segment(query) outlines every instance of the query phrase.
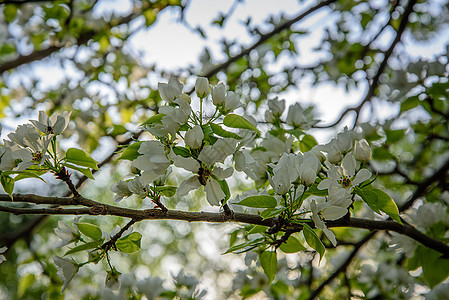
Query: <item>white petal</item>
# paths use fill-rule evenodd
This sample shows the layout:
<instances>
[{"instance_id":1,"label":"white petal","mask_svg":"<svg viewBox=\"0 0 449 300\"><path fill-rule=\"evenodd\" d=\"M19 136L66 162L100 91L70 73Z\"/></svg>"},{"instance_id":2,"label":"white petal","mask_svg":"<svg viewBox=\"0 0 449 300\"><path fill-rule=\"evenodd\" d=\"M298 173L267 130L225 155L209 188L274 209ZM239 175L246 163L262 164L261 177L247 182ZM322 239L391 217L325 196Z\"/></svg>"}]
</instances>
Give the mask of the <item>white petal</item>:
<instances>
[{"instance_id":1,"label":"white petal","mask_svg":"<svg viewBox=\"0 0 449 300\"><path fill-rule=\"evenodd\" d=\"M336 246L337 244L336 238L334 233L330 230L328 228L324 228L323 231L326 236L331 242L334 245L332 246Z\"/></svg>"},{"instance_id":2,"label":"white petal","mask_svg":"<svg viewBox=\"0 0 449 300\"><path fill-rule=\"evenodd\" d=\"M322 215L325 220L335 220L339 219L347 214L348 211L347 208L345 208L338 206L332 206L327 208L322 211Z\"/></svg>"},{"instance_id":3,"label":"white petal","mask_svg":"<svg viewBox=\"0 0 449 300\"><path fill-rule=\"evenodd\" d=\"M325 179L323 180L318 184L317 188L320 190L328 189L331 184L332 181L329 179Z\"/></svg>"},{"instance_id":4,"label":"white petal","mask_svg":"<svg viewBox=\"0 0 449 300\"><path fill-rule=\"evenodd\" d=\"M198 179L198 176L193 176L188 179L183 181L180 185L177 190L178 195L183 196L187 195L189 192L200 187L201 185Z\"/></svg>"},{"instance_id":5,"label":"white petal","mask_svg":"<svg viewBox=\"0 0 449 300\"><path fill-rule=\"evenodd\" d=\"M346 175L350 177L352 177L355 175L356 161L352 153L347 153L349 154L346 154L342 161L342 166Z\"/></svg>"},{"instance_id":6,"label":"white petal","mask_svg":"<svg viewBox=\"0 0 449 300\"><path fill-rule=\"evenodd\" d=\"M358 185L358 184L363 182L371 177L372 173L369 170L365 169L361 169L356 175L353 181L352 182L353 185Z\"/></svg>"},{"instance_id":7,"label":"white petal","mask_svg":"<svg viewBox=\"0 0 449 300\"><path fill-rule=\"evenodd\" d=\"M216 180L212 179L209 179L204 189L206 193L206 197L210 205L215 206L219 206L222 199L223 200L226 196L222 190L220 185Z\"/></svg>"}]
</instances>

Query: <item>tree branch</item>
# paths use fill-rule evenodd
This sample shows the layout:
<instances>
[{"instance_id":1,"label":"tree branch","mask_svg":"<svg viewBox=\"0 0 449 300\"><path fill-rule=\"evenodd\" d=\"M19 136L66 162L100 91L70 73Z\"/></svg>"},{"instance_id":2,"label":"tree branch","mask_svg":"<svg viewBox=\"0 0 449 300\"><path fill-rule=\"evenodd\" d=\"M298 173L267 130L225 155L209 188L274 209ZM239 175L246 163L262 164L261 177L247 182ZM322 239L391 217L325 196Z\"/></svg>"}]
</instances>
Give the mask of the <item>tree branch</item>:
<instances>
[{"instance_id":1,"label":"tree branch","mask_svg":"<svg viewBox=\"0 0 449 300\"><path fill-rule=\"evenodd\" d=\"M399 26L395 38L388 49L384 53L384 57L375 75L369 84L369 87L367 93L362 101L356 106L345 109L337 120L331 124L327 125L317 126L314 128L329 128L334 126L341 122L346 115L351 111L356 112L356 117L354 121L354 126L356 126L360 111L367 102L371 101L372 97L375 95L375 91L379 83L379 78L383 73L387 65L389 59L393 52L395 47L399 42L406 27L408 23L408 19L410 15L413 11L413 6L418 1L414 0L410 0L405 10L403 15Z\"/></svg>"},{"instance_id":2,"label":"tree branch","mask_svg":"<svg viewBox=\"0 0 449 300\"><path fill-rule=\"evenodd\" d=\"M109 215L130 218L136 221L165 219L170 220L179 220L191 222L211 222L216 223L233 222L242 223L272 227L277 223L277 218L272 218L264 219L258 215L239 213L229 214L223 213L201 212L190 212L170 210L164 211L160 209L149 209L143 210L124 208L97 202L80 196L76 197L46 197L24 194L14 194L14 202L21 202L52 205L56 204L66 206L80 205L86 208L67 209L59 207L55 208L20 208L0 206L0 211L3 211L15 214L25 214L82 215ZM449 257L449 246L422 233L408 224L402 225L394 221L382 221L354 218L347 219L343 218L335 221L326 221L327 227L348 227L372 230L384 230L393 231L405 235L430 248L442 253L445 257ZM281 230L292 232L299 232L304 227L300 224L287 224ZM8 195L0 194L0 202L11 202L11 198ZM306 223L311 221L305 218Z\"/></svg>"},{"instance_id":3,"label":"tree branch","mask_svg":"<svg viewBox=\"0 0 449 300\"><path fill-rule=\"evenodd\" d=\"M294 18L273 29L272 31L265 34L261 35L258 41L249 47L243 50L238 54L229 58L228 60L221 64L201 76L209 78L215 75L220 71L226 68L231 64L241 58L249 54L253 50L265 42L270 38L286 29L290 28L294 23L298 22L317 10L332 3L337 0L327 0L322 2L321 2L305 11ZM189 94L193 92L193 88L192 90L188 92Z\"/></svg>"}]
</instances>

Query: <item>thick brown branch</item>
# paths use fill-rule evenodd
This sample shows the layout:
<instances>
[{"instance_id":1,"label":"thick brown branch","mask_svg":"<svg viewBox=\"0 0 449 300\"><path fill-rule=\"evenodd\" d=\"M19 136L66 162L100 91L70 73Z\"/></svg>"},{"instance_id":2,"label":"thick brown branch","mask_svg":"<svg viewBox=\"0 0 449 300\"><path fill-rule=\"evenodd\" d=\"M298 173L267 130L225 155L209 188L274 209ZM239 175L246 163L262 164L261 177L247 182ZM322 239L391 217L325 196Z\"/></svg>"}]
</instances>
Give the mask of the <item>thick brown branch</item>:
<instances>
[{"instance_id":1,"label":"thick brown branch","mask_svg":"<svg viewBox=\"0 0 449 300\"><path fill-rule=\"evenodd\" d=\"M79 214L98 215L110 215L130 218L137 221L162 219L173 220L181 220L191 222L212 222L216 223L231 222L243 223L273 227L278 221L274 218L264 219L258 215L239 213L235 213L231 215L223 213L199 212L189 212L169 210L165 211L158 209L153 209L141 210L125 208L100 203L80 196L76 198L39 197L34 195L14 195L15 202L24 202L38 204L54 204L59 202L59 205L69 206L78 205L84 206L85 208L74 209L56 208L17 208L0 206L0 211L4 211L16 214L52 214L57 215L66 214L81 215ZM449 257L449 246L422 233L410 225L402 225L394 221L378 221L354 218L348 219L343 218L335 221L326 221L327 227L348 227L372 230L384 230L393 231L405 235L430 248L442 253L445 257ZM282 228L290 232L301 231L303 226L299 224L290 224ZM11 202L9 195L0 195L0 201L5 202Z\"/></svg>"}]
</instances>

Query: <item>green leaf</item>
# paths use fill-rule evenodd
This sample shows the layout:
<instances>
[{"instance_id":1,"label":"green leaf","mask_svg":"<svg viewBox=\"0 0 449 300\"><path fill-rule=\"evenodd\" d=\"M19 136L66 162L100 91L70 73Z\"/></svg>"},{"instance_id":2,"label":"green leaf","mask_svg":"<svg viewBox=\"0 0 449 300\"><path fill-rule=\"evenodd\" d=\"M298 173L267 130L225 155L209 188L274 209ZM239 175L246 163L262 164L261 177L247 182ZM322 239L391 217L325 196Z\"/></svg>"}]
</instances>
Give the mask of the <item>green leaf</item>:
<instances>
[{"instance_id":1,"label":"green leaf","mask_svg":"<svg viewBox=\"0 0 449 300\"><path fill-rule=\"evenodd\" d=\"M97 164L98 162L93 159L90 155L82 150L74 148L69 148L66 153L65 161L75 164L75 165L87 167L93 169L98 170Z\"/></svg>"},{"instance_id":2,"label":"green leaf","mask_svg":"<svg viewBox=\"0 0 449 300\"><path fill-rule=\"evenodd\" d=\"M277 203L276 199L274 197L266 195L259 195L257 196L251 196L244 199L239 202L233 204L239 205L257 208L272 208L276 207Z\"/></svg>"},{"instance_id":3,"label":"green leaf","mask_svg":"<svg viewBox=\"0 0 449 300\"><path fill-rule=\"evenodd\" d=\"M390 196L383 191L382 190L369 187L366 187L362 189L356 188L355 190L358 195L361 196L362 200L366 202L372 210L373 209L375 212L380 214L380 210L384 212L388 215L394 220L401 224L403 224L399 216L399 212L398 208L395 203Z\"/></svg>"},{"instance_id":4,"label":"green leaf","mask_svg":"<svg viewBox=\"0 0 449 300\"><path fill-rule=\"evenodd\" d=\"M218 125L211 122L210 127L212 129L213 133L217 134L219 136L226 138L233 138L239 140L243 138L241 137L235 133L224 130L221 126Z\"/></svg>"},{"instance_id":5,"label":"green leaf","mask_svg":"<svg viewBox=\"0 0 449 300\"><path fill-rule=\"evenodd\" d=\"M312 195L321 197L325 197L328 196L328 190L326 189L321 190L317 188L317 187L319 183L314 183L314 184L307 188L308 189L304 192L303 199L305 199L310 196Z\"/></svg>"},{"instance_id":6,"label":"green leaf","mask_svg":"<svg viewBox=\"0 0 449 300\"><path fill-rule=\"evenodd\" d=\"M28 289L31 289L31 287L36 280L36 275L31 273L30 273L26 275L22 277L21 277L18 283L17 290L17 295L15 295L19 298L22 298L25 294Z\"/></svg>"},{"instance_id":7,"label":"green leaf","mask_svg":"<svg viewBox=\"0 0 449 300\"><path fill-rule=\"evenodd\" d=\"M255 131L259 133L259 130L251 123L248 120L241 116L234 114L228 114L223 120L223 124L229 127L234 128L247 129Z\"/></svg>"},{"instance_id":8,"label":"green leaf","mask_svg":"<svg viewBox=\"0 0 449 300\"><path fill-rule=\"evenodd\" d=\"M305 238L308 245L317 251L320 255L320 262L325 252L325 248L318 236L310 226L306 224L302 224L303 226L303 233Z\"/></svg>"},{"instance_id":9,"label":"green leaf","mask_svg":"<svg viewBox=\"0 0 449 300\"><path fill-rule=\"evenodd\" d=\"M13 194L15 180L11 177L2 173L0 179L2 185L4 190L11 198L13 200L12 192Z\"/></svg>"},{"instance_id":10,"label":"green leaf","mask_svg":"<svg viewBox=\"0 0 449 300\"><path fill-rule=\"evenodd\" d=\"M166 115L164 114L157 114L155 115L154 115L148 119L148 120L141 124L141 126L157 123L161 122L162 118Z\"/></svg>"},{"instance_id":11,"label":"green leaf","mask_svg":"<svg viewBox=\"0 0 449 300\"><path fill-rule=\"evenodd\" d=\"M90 169L86 168L80 168L82 167L75 166L71 164L65 163L64 166L66 166L66 167L80 172L87 177L94 180L94 178Z\"/></svg>"},{"instance_id":12,"label":"green leaf","mask_svg":"<svg viewBox=\"0 0 449 300\"><path fill-rule=\"evenodd\" d=\"M383 191L379 189L371 189L377 194L378 198L378 207L379 209L387 214L394 220L401 224L402 224L402 222L399 216L399 211L397 205L389 195Z\"/></svg>"},{"instance_id":13,"label":"green leaf","mask_svg":"<svg viewBox=\"0 0 449 300\"><path fill-rule=\"evenodd\" d=\"M278 215L284 211L287 210L287 207L282 207L280 208L268 208L263 211L260 215L263 219L266 219L277 216Z\"/></svg>"},{"instance_id":14,"label":"green leaf","mask_svg":"<svg viewBox=\"0 0 449 300\"><path fill-rule=\"evenodd\" d=\"M184 147L182 147L176 146L172 148L173 152L177 155L188 158L189 157L191 157L191 153L190 150Z\"/></svg>"},{"instance_id":15,"label":"green leaf","mask_svg":"<svg viewBox=\"0 0 449 300\"><path fill-rule=\"evenodd\" d=\"M286 242L281 244L281 246L279 247L283 252L288 253L294 253L305 250L307 249L301 243L298 239L293 236L290 236Z\"/></svg>"},{"instance_id":16,"label":"green leaf","mask_svg":"<svg viewBox=\"0 0 449 300\"><path fill-rule=\"evenodd\" d=\"M80 245L68 250L64 255L64 256L75 253L96 248L100 246L100 244L96 241L92 242L90 242Z\"/></svg>"},{"instance_id":17,"label":"green leaf","mask_svg":"<svg viewBox=\"0 0 449 300\"><path fill-rule=\"evenodd\" d=\"M264 238L258 238L254 240L253 240L240 244L230 247L224 254L230 253L233 252L240 253L248 251L255 248L255 247L264 242ZM237 252L235 251L242 250L243 248L244 250L240 252Z\"/></svg>"},{"instance_id":18,"label":"green leaf","mask_svg":"<svg viewBox=\"0 0 449 300\"><path fill-rule=\"evenodd\" d=\"M277 259L276 252L274 251L265 251L259 255L259 260L262 267L269 280L270 284L273 281L276 275L277 271Z\"/></svg>"},{"instance_id":19,"label":"green leaf","mask_svg":"<svg viewBox=\"0 0 449 300\"><path fill-rule=\"evenodd\" d=\"M415 256L417 256L422 267L423 273L423 277L432 289L434 287L446 279L449 275L449 260L441 258L441 253L421 245L416 248Z\"/></svg>"},{"instance_id":20,"label":"green leaf","mask_svg":"<svg viewBox=\"0 0 449 300\"><path fill-rule=\"evenodd\" d=\"M306 134L307 135L304 135L300 142L300 150L304 153L311 150L312 148L318 144L314 137L310 135Z\"/></svg>"},{"instance_id":21,"label":"green leaf","mask_svg":"<svg viewBox=\"0 0 449 300\"><path fill-rule=\"evenodd\" d=\"M266 232L267 228L267 226L257 225L256 225L252 227L251 228L247 233L249 234L247 235L251 234L262 233Z\"/></svg>"},{"instance_id":22,"label":"green leaf","mask_svg":"<svg viewBox=\"0 0 449 300\"><path fill-rule=\"evenodd\" d=\"M378 203L378 196L371 188L367 187L362 189L358 188L355 189L356 193L361 197L364 202L368 204L368 206L376 212L376 213L381 214L379 210Z\"/></svg>"},{"instance_id":23,"label":"green leaf","mask_svg":"<svg viewBox=\"0 0 449 300\"><path fill-rule=\"evenodd\" d=\"M35 172L29 171L4 171L3 174L8 175L13 174L17 174L19 175L15 177L14 180L17 181L28 178L35 178L39 179L45 183L47 182L37 174Z\"/></svg>"},{"instance_id":24,"label":"green leaf","mask_svg":"<svg viewBox=\"0 0 449 300\"><path fill-rule=\"evenodd\" d=\"M87 236L88 237L96 241L100 241L102 237L102 233L101 229L97 226L89 223L77 223L76 226L80 232Z\"/></svg>"},{"instance_id":25,"label":"green leaf","mask_svg":"<svg viewBox=\"0 0 449 300\"><path fill-rule=\"evenodd\" d=\"M155 22L157 18L157 14L159 10L155 9L148 9L144 11L143 10L143 14L145 18L145 22L146 26L149 26Z\"/></svg>"},{"instance_id":26,"label":"green leaf","mask_svg":"<svg viewBox=\"0 0 449 300\"><path fill-rule=\"evenodd\" d=\"M136 252L141 249L142 248L140 248L142 235L138 232L134 232L130 234L117 240L116 245L117 248L120 252L125 253L132 253Z\"/></svg>"},{"instance_id":27,"label":"green leaf","mask_svg":"<svg viewBox=\"0 0 449 300\"><path fill-rule=\"evenodd\" d=\"M225 199L224 197L222 204L224 205L229 199L231 195L229 187L226 180L224 179L222 180L217 180L217 181L220 185L221 188L225 195Z\"/></svg>"},{"instance_id":28,"label":"green leaf","mask_svg":"<svg viewBox=\"0 0 449 300\"><path fill-rule=\"evenodd\" d=\"M412 109L419 105L420 101L418 96L411 96L401 103L400 111L401 113Z\"/></svg>"},{"instance_id":29,"label":"green leaf","mask_svg":"<svg viewBox=\"0 0 449 300\"><path fill-rule=\"evenodd\" d=\"M133 161L134 160L142 154L138 153L138 151L140 147L143 142L141 141L137 142L136 142L128 146L122 153L119 159L128 160Z\"/></svg>"},{"instance_id":30,"label":"green leaf","mask_svg":"<svg viewBox=\"0 0 449 300\"><path fill-rule=\"evenodd\" d=\"M177 188L174 186L157 186L154 188L155 192L158 192L167 197L171 197L175 195L176 193Z\"/></svg>"}]
</instances>

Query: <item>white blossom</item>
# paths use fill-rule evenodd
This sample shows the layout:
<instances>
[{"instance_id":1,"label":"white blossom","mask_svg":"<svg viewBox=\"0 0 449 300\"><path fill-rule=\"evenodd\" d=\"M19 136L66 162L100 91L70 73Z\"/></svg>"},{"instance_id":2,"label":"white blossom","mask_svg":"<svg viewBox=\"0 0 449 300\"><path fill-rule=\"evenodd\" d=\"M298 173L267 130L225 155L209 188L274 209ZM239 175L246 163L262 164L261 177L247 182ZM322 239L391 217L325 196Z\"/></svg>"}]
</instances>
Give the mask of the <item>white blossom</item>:
<instances>
[{"instance_id":1,"label":"white blossom","mask_svg":"<svg viewBox=\"0 0 449 300\"><path fill-rule=\"evenodd\" d=\"M276 98L268 100L267 104L271 112L274 116L279 116L284 112L285 106L285 100L279 100L277 96Z\"/></svg>"},{"instance_id":2,"label":"white blossom","mask_svg":"<svg viewBox=\"0 0 449 300\"><path fill-rule=\"evenodd\" d=\"M216 85L217 86L212 87L211 91L212 97L212 101L215 106L222 106L225 101L227 90L227 89L226 85L222 82L221 82Z\"/></svg>"},{"instance_id":3,"label":"white blossom","mask_svg":"<svg viewBox=\"0 0 449 300\"><path fill-rule=\"evenodd\" d=\"M226 112L235 110L236 109L241 106L242 106L242 104L238 95L231 91L229 91L226 96L225 98L225 102L224 109Z\"/></svg>"},{"instance_id":4,"label":"white blossom","mask_svg":"<svg viewBox=\"0 0 449 300\"><path fill-rule=\"evenodd\" d=\"M171 77L168 83L158 83L158 87L159 93L162 99L168 103L172 103L182 92L183 88L183 84L180 83L175 77Z\"/></svg>"},{"instance_id":5,"label":"white blossom","mask_svg":"<svg viewBox=\"0 0 449 300\"><path fill-rule=\"evenodd\" d=\"M209 93L209 82L207 78L203 77L198 77L195 84L195 89L196 93L199 98L205 98Z\"/></svg>"},{"instance_id":6,"label":"white blossom","mask_svg":"<svg viewBox=\"0 0 449 300\"><path fill-rule=\"evenodd\" d=\"M313 115L312 108L310 107L304 110L299 103L295 103L295 104L290 106L287 114L286 123L290 125L296 127L300 127L301 129L308 130L314 125L319 122L319 120L315 120Z\"/></svg>"},{"instance_id":7,"label":"white blossom","mask_svg":"<svg viewBox=\"0 0 449 300\"><path fill-rule=\"evenodd\" d=\"M201 147L204 136L203 130L202 130L201 126L197 125L195 125L192 129L188 130L185 135L185 142L189 147L193 149L197 149Z\"/></svg>"},{"instance_id":8,"label":"white blossom","mask_svg":"<svg viewBox=\"0 0 449 300\"><path fill-rule=\"evenodd\" d=\"M79 266L74 263L73 261L59 257L60 256L53 256L53 259L56 265L58 271L57 272L58 277L64 282L61 293L63 293L79 269Z\"/></svg>"},{"instance_id":9,"label":"white blossom","mask_svg":"<svg viewBox=\"0 0 449 300\"><path fill-rule=\"evenodd\" d=\"M335 235L332 231L328 229L326 225L320 218L318 214L318 208L316 203L313 199L310 204L310 208L312 212L312 220L314 221L315 227L323 231L323 232L333 245L335 247L337 243Z\"/></svg>"},{"instance_id":10,"label":"white blossom","mask_svg":"<svg viewBox=\"0 0 449 300\"><path fill-rule=\"evenodd\" d=\"M56 135L60 134L65 131L68 125L70 118L71 112L64 112L60 114L55 113L49 118L45 111L39 111L38 120L30 120L31 123L39 130L45 134L52 134Z\"/></svg>"},{"instance_id":11,"label":"white blossom","mask_svg":"<svg viewBox=\"0 0 449 300\"><path fill-rule=\"evenodd\" d=\"M185 124L188 120L191 113L191 107L189 102L185 99L181 98L177 98L177 99L173 101L172 105L166 105L159 108L159 113L166 115L164 118L170 117L172 121L177 123L181 125ZM168 129L167 132L175 136L177 129L175 131Z\"/></svg>"},{"instance_id":12,"label":"white blossom","mask_svg":"<svg viewBox=\"0 0 449 300\"><path fill-rule=\"evenodd\" d=\"M57 245L59 246L57 247L61 247L66 245L79 239L79 235L78 231L69 226L64 222L60 220L58 220L58 227L54 229L55 234L61 239L61 243ZM78 219L75 219L74 223L76 223Z\"/></svg>"},{"instance_id":13,"label":"white blossom","mask_svg":"<svg viewBox=\"0 0 449 300\"><path fill-rule=\"evenodd\" d=\"M170 162L166 157L164 145L158 141L146 141L141 144L138 153L143 154L133 161L133 166L143 171L141 178L141 182L145 185L150 183L158 177L165 174L166 171L170 164Z\"/></svg>"},{"instance_id":14,"label":"white blossom","mask_svg":"<svg viewBox=\"0 0 449 300\"><path fill-rule=\"evenodd\" d=\"M370 160L372 156L371 149L368 143L365 139L361 139L363 140L357 141L355 142L354 149L354 154L355 158L359 161L366 162Z\"/></svg>"},{"instance_id":15,"label":"white blossom","mask_svg":"<svg viewBox=\"0 0 449 300\"><path fill-rule=\"evenodd\" d=\"M301 180L306 186L310 186L311 185L315 182L317 175L320 170L321 166L320 161L317 156L313 153L309 151L304 154L303 161L300 166L299 169L299 175L301 179Z\"/></svg>"},{"instance_id":16,"label":"white blossom","mask_svg":"<svg viewBox=\"0 0 449 300\"><path fill-rule=\"evenodd\" d=\"M128 184L128 182L124 181L118 181L111 186L110 190L114 193L115 193L113 201L116 203L120 202L123 198L128 197L129 197L133 194L132 193L129 189Z\"/></svg>"},{"instance_id":17,"label":"white blossom","mask_svg":"<svg viewBox=\"0 0 449 300\"><path fill-rule=\"evenodd\" d=\"M226 195L225 194L222 190L220 184L214 179L209 179L206 184L204 188L204 189L206 193L206 198L210 205L215 206L219 206Z\"/></svg>"}]
</instances>

